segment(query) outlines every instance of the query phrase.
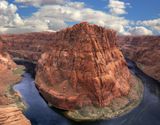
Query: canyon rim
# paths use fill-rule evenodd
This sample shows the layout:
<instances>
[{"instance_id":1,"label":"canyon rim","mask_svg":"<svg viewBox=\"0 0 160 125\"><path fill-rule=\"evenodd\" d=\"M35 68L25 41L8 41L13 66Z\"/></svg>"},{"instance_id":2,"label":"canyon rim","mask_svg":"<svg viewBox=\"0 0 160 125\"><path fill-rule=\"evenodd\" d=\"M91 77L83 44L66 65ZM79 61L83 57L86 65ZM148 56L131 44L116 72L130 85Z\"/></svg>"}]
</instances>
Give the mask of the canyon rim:
<instances>
[{"instance_id":1,"label":"canyon rim","mask_svg":"<svg viewBox=\"0 0 160 125\"><path fill-rule=\"evenodd\" d=\"M144 0L0 0L0 125L82 125L153 125L160 125L160 28L160 0L148 2Z\"/></svg>"},{"instance_id":2,"label":"canyon rim","mask_svg":"<svg viewBox=\"0 0 160 125\"><path fill-rule=\"evenodd\" d=\"M117 44L119 40L115 31L110 29L106 29L102 27L84 22L83 23L77 24L72 27L64 29L58 32L53 33L49 32L33 33L22 34L14 35L1 35L1 41L4 46L4 51L6 51L14 58L24 59L37 64L36 73L36 85L42 95L47 102L51 105L57 108L67 110L63 113L68 117L74 120L78 121L93 120L108 119L116 117L126 113L130 111L137 106L140 102L142 98L143 94L143 87L141 81L128 69L127 64L125 60L123 55L119 49Z\"/></svg>"}]
</instances>

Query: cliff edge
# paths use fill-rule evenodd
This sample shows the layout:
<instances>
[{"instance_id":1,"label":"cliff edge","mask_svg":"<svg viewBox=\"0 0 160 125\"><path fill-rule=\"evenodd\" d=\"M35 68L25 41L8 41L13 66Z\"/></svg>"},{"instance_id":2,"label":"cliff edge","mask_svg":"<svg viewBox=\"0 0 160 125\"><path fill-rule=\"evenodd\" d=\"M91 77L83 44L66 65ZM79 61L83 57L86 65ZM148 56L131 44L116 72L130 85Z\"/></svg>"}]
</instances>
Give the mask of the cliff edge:
<instances>
[{"instance_id":1,"label":"cliff edge","mask_svg":"<svg viewBox=\"0 0 160 125\"><path fill-rule=\"evenodd\" d=\"M139 92L136 93L137 90L133 90L134 86L137 85L139 86L139 80L134 77L128 69L126 62L121 52L117 47L116 42L116 32L112 30L103 28L96 25L91 25L87 23L81 23L69 28L63 30L56 33L54 37L55 40L50 46L51 49L43 54L38 62L37 72L36 77L36 81L38 89L45 99L55 107L70 111L66 113L70 118L78 120L88 120L103 119L113 117L122 113L122 111L116 114L111 108L116 103L117 99L121 102L115 107L117 108L116 113L123 107L127 107L127 106L133 98L131 97L127 99L129 95L132 96L131 93L136 97L135 101L139 100L140 96Z\"/></svg>"}]
</instances>

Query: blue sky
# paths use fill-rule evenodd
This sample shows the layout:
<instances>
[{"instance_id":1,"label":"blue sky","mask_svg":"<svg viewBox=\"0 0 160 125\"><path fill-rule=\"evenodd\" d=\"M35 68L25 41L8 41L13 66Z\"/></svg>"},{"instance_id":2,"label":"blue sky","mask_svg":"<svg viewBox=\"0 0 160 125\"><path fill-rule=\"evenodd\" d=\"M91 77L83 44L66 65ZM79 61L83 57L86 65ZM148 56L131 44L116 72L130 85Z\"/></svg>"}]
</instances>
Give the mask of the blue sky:
<instances>
[{"instance_id":1,"label":"blue sky","mask_svg":"<svg viewBox=\"0 0 160 125\"><path fill-rule=\"evenodd\" d=\"M160 17L160 0L154 0L150 1L146 0L120 0L131 4L131 6L126 9L128 13L128 14L125 15L126 18L132 20L141 20L152 19ZM88 8L89 7L90 7L97 10L107 11L108 8L106 7L109 2L109 0L74 0L72 1L84 2ZM22 16L30 16L32 13L37 11L37 8L33 7L34 6L29 6L26 8L20 8L18 11L18 13ZM12 3L15 1L13 0L7 0L11 3ZM18 5L23 5L21 4L15 3Z\"/></svg>"},{"instance_id":2,"label":"blue sky","mask_svg":"<svg viewBox=\"0 0 160 125\"><path fill-rule=\"evenodd\" d=\"M128 14L125 15L125 17L131 20L141 20L152 19L160 17L160 0L151 0L153 1L145 0L120 0L123 1L126 3L130 3L131 6L126 8L128 9L127 10ZM101 10L103 11L107 11L106 5L107 6L109 2L109 0L73 0L76 1L85 2L87 5L93 7L95 9Z\"/></svg>"},{"instance_id":3,"label":"blue sky","mask_svg":"<svg viewBox=\"0 0 160 125\"><path fill-rule=\"evenodd\" d=\"M5 26L0 24L0 33L14 33L25 32L51 31L56 31L79 22L85 21L106 27L107 28L111 28L116 29L118 33L126 35L160 35L160 0L153 0L149 2L148 0L0 0L0 12L1 10L0 17L6 22ZM6 12L13 13L8 15Z\"/></svg>"}]
</instances>

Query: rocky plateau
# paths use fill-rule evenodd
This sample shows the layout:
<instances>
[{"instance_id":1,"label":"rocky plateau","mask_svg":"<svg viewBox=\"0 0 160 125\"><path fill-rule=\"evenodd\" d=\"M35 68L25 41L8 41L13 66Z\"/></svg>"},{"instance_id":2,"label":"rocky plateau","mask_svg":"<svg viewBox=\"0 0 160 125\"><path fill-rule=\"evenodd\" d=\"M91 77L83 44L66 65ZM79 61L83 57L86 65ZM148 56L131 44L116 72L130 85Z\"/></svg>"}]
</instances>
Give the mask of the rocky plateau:
<instances>
[{"instance_id":1,"label":"rocky plateau","mask_svg":"<svg viewBox=\"0 0 160 125\"><path fill-rule=\"evenodd\" d=\"M141 70L148 75L157 80L160 81L160 36L119 36L119 37L117 41L125 57L126 57L134 61Z\"/></svg>"}]
</instances>

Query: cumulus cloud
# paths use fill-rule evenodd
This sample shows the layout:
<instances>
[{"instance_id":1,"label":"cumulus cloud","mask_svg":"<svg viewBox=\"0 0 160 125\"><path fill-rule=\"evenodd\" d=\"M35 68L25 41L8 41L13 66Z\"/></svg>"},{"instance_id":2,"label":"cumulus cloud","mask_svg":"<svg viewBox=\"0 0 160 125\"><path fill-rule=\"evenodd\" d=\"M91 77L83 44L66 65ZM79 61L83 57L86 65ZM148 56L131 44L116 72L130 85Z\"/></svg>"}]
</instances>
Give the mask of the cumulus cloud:
<instances>
[{"instance_id":1,"label":"cumulus cloud","mask_svg":"<svg viewBox=\"0 0 160 125\"><path fill-rule=\"evenodd\" d=\"M15 2L20 3L27 5L29 5L39 7L42 5L46 5L59 4L64 4L66 0L15 0Z\"/></svg>"},{"instance_id":2,"label":"cumulus cloud","mask_svg":"<svg viewBox=\"0 0 160 125\"><path fill-rule=\"evenodd\" d=\"M8 33L16 33L31 32L46 31L50 31L50 27L52 26L49 26L49 22L44 22L46 21L36 18L30 18L22 19L18 13L17 12L18 9L16 5L12 4L9 4L7 1L3 0L1 1L0 2L0 32L1 34ZM58 25L60 23L57 21L57 23L54 23Z\"/></svg>"},{"instance_id":3,"label":"cumulus cloud","mask_svg":"<svg viewBox=\"0 0 160 125\"><path fill-rule=\"evenodd\" d=\"M67 2L66 5L70 7L80 9L85 7L85 3L83 2Z\"/></svg>"},{"instance_id":4,"label":"cumulus cloud","mask_svg":"<svg viewBox=\"0 0 160 125\"><path fill-rule=\"evenodd\" d=\"M124 29L127 24L128 26L128 20L124 19L126 18L114 16L110 14L108 14L104 12L96 10L90 8L86 8L82 3L83 6L70 6L74 4L67 4L69 5L61 6L63 5L45 6L41 7L36 13L34 13L32 18L44 20L48 20L52 22L53 22L52 20L58 19L59 21L57 22L62 21L60 22L64 21L62 26L64 26L65 28L65 22L74 22L78 23L84 21L86 21L92 23L109 28L112 28L122 33L126 31ZM80 3L75 3L78 4ZM64 27L60 27L62 28ZM56 29L58 29L57 27Z\"/></svg>"},{"instance_id":5,"label":"cumulus cloud","mask_svg":"<svg viewBox=\"0 0 160 125\"><path fill-rule=\"evenodd\" d=\"M86 21L92 23L109 28L115 29L116 30L123 34L124 31L125 33L125 26L128 25L128 21L122 17L113 16L113 15L100 11L85 7L85 3L81 2L70 2L64 5L49 5L41 6L38 10L37 12L33 13L33 15L24 19L21 18L17 12L16 14L17 8L16 6L5 1L5 5L9 7L2 7L7 9L3 10L5 14L1 15L3 16L6 14L5 18L12 22L8 23L8 22L3 20L6 19L4 18L0 20L0 24L4 23L2 22L6 22L6 28L2 25L1 32L14 33L30 32L41 31L56 31L67 27L69 25L66 23L71 22L78 23L84 21ZM10 7L11 9L12 7L12 13L10 18L9 11L11 11ZM14 17L14 18L11 17L15 16Z\"/></svg>"},{"instance_id":6,"label":"cumulus cloud","mask_svg":"<svg viewBox=\"0 0 160 125\"><path fill-rule=\"evenodd\" d=\"M118 16L122 14L123 13L118 12L115 14L108 13L98 10L93 9L86 6L84 2L71 2L71 1L64 4L60 4L64 2L64 0L58 0L57 4L55 0L17 0L15 1L20 2L25 3L20 5L24 5L34 3L36 7L37 6L38 6L38 10L31 15L30 17L22 18L21 17L17 12L18 7L14 4L9 3L5 0L1 0L3 1L0 1L0 33L19 33L30 32L51 31L57 31L64 28L68 27L71 22L77 23L81 22L86 21L90 23L96 24L104 27L113 29L117 31L121 34L128 35L132 34L135 35L149 35L153 34L153 32L146 28L151 27L160 31L159 28L159 20L141 21L134 23L133 22L128 20L121 16ZM119 8L125 10L126 3L122 2L118 0L109 0L112 1L117 1L113 4L119 6ZM52 2L52 4L48 6L49 2ZM113 8L114 6L110 4L110 7Z\"/></svg>"},{"instance_id":7,"label":"cumulus cloud","mask_svg":"<svg viewBox=\"0 0 160 125\"><path fill-rule=\"evenodd\" d=\"M152 35L153 34L152 31L144 27L140 26L139 27L135 27L129 28L128 32L132 35Z\"/></svg>"},{"instance_id":8,"label":"cumulus cloud","mask_svg":"<svg viewBox=\"0 0 160 125\"><path fill-rule=\"evenodd\" d=\"M8 31L8 29L19 26L23 25L24 22L23 21L21 17L20 17L18 13L16 13L17 9L17 7L13 4L8 4L8 2L4 0L0 1L0 33L2 33Z\"/></svg>"},{"instance_id":9,"label":"cumulus cloud","mask_svg":"<svg viewBox=\"0 0 160 125\"><path fill-rule=\"evenodd\" d=\"M156 32L160 33L160 18L156 18L158 19L149 20L141 21L137 21L137 25L142 25L146 26L150 28Z\"/></svg>"},{"instance_id":10,"label":"cumulus cloud","mask_svg":"<svg viewBox=\"0 0 160 125\"><path fill-rule=\"evenodd\" d=\"M129 3L126 3L119 0L109 0L109 2L108 7L111 14L116 15L120 15L128 13L126 11L126 9L125 11L127 5L129 5Z\"/></svg>"}]
</instances>

